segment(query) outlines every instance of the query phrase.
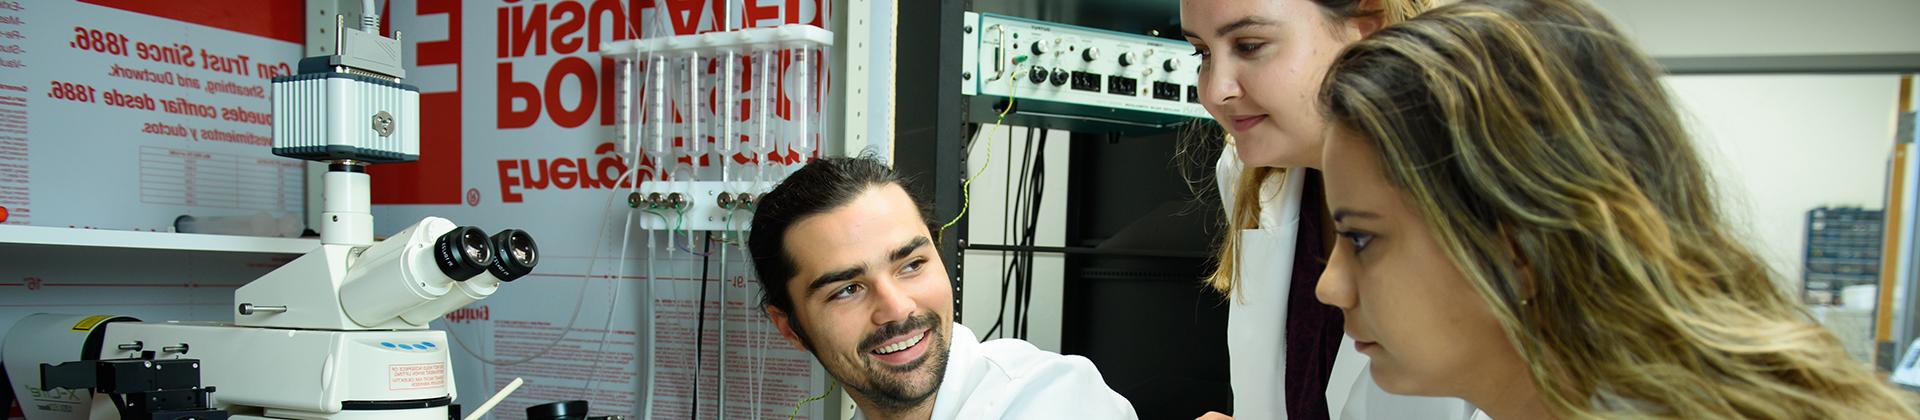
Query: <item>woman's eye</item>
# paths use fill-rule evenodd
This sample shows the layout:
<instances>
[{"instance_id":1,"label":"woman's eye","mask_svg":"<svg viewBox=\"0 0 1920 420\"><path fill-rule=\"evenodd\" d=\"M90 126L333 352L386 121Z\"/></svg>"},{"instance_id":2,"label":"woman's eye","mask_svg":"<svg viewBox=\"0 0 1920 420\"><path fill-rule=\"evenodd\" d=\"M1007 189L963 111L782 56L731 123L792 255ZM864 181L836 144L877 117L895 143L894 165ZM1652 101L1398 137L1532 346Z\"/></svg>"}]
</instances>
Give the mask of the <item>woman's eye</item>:
<instances>
[{"instance_id":1,"label":"woman's eye","mask_svg":"<svg viewBox=\"0 0 1920 420\"><path fill-rule=\"evenodd\" d=\"M1251 53L1256 51L1265 45L1267 45L1263 42L1241 42L1234 44L1234 48L1238 53L1245 54Z\"/></svg>"},{"instance_id":2,"label":"woman's eye","mask_svg":"<svg viewBox=\"0 0 1920 420\"><path fill-rule=\"evenodd\" d=\"M1352 243L1356 253L1364 250L1373 238L1373 235L1359 232L1341 232L1340 235Z\"/></svg>"}]
</instances>

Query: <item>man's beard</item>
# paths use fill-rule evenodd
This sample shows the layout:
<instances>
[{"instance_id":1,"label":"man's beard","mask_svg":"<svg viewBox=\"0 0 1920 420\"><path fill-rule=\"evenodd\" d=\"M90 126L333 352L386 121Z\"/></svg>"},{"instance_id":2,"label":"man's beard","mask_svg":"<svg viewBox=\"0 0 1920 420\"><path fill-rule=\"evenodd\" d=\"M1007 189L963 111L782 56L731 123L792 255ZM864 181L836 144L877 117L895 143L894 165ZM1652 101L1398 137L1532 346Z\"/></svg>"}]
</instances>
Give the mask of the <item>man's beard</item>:
<instances>
[{"instance_id":1,"label":"man's beard","mask_svg":"<svg viewBox=\"0 0 1920 420\"><path fill-rule=\"evenodd\" d=\"M931 314L921 314L882 327L869 335L856 349L863 354L861 366L846 366L843 370L858 370L836 372L834 367L828 366L830 374L842 381L846 387L869 400L878 410L896 412L916 407L933 397L942 382L949 359L950 344L940 331L941 319ZM885 344L885 340L922 328L927 329L927 355L905 366L892 366L877 363L865 350ZM933 380L922 389L913 389L917 385L904 375L931 368Z\"/></svg>"}]
</instances>

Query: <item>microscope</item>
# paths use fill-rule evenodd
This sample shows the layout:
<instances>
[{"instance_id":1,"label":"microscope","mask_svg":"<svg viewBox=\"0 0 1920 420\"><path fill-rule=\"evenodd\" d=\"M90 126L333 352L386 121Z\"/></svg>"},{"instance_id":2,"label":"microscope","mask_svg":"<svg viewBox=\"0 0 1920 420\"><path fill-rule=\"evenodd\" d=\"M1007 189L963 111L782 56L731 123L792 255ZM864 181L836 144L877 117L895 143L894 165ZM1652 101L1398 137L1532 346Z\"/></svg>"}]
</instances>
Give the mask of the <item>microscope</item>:
<instances>
[{"instance_id":1,"label":"microscope","mask_svg":"<svg viewBox=\"0 0 1920 420\"><path fill-rule=\"evenodd\" d=\"M510 228L490 235L477 228L430 216L378 242L373 238L368 164L415 161L419 156L418 89L404 83L400 41L380 35L373 17L353 26L337 17L334 54L305 58L297 74L272 80L274 155L326 163L319 247L236 290L233 322L143 322L127 317L35 314L10 328L0 353L27 420L268 420L439 420L459 417L447 333L427 328L430 322L447 313L492 295L504 284L528 274L538 262L538 248L528 233Z\"/></svg>"}]
</instances>

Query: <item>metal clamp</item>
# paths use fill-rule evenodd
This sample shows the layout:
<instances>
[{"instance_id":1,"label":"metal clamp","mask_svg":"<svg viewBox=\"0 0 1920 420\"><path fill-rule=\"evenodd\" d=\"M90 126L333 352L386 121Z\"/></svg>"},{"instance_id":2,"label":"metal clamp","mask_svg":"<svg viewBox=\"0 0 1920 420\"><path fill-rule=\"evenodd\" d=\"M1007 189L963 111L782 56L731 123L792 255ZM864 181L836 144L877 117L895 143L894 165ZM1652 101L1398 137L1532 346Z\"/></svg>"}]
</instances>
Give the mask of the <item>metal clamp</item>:
<instances>
[{"instance_id":1,"label":"metal clamp","mask_svg":"<svg viewBox=\"0 0 1920 420\"><path fill-rule=\"evenodd\" d=\"M116 347L120 350L132 352L138 352L144 350L144 343L137 340L128 344L120 344Z\"/></svg>"},{"instance_id":2,"label":"metal clamp","mask_svg":"<svg viewBox=\"0 0 1920 420\"><path fill-rule=\"evenodd\" d=\"M176 346L171 346L163 347L161 351L168 353L175 353L186 354L189 349L189 345L186 343L180 343Z\"/></svg>"}]
</instances>

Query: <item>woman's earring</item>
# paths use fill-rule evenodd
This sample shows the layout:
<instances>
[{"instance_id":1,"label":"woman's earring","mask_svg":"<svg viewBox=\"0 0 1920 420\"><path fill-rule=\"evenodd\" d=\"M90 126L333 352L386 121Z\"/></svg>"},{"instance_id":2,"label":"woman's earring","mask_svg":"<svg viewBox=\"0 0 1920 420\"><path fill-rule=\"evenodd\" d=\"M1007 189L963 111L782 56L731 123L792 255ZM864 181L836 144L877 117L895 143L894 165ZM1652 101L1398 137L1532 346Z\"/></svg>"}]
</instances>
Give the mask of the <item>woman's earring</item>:
<instances>
[{"instance_id":1,"label":"woman's earring","mask_svg":"<svg viewBox=\"0 0 1920 420\"><path fill-rule=\"evenodd\" d=\"M1524 298L1519 301L1520 305L1524 307L1529 305L1530 303L1530 299Z\"/></svg>"}]
</instances>

